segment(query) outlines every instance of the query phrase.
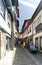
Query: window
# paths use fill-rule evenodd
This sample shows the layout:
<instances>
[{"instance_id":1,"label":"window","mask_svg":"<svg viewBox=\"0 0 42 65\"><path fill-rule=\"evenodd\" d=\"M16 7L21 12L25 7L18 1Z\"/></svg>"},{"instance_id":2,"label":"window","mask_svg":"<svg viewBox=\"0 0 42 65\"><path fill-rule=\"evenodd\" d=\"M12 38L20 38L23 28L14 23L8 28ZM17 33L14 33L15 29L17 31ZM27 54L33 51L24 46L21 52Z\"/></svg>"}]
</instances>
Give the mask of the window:
<instances>
[{"instance_id":1,"label":"window","mask_svg":"<svg viewBox=\"0 0 42 65\"><path fill-rule=\"evenodd\" d=\"M37 24L38 26L41 22L41 14L37 19Z\"/></svg>"},{"instance_id":2,"label":"window","mask_svg":"<svg viewBox=\"0 0 42 65\"><path fill-rule=\"evenodd\" d=\"M2 1L3 0L0 0L0 14L5 20L5 7Z\"/></svg>"},{"instance_id":3,"label":"window","mask_svg":"<svg viewBox=\"0 0 42 65\"><path fill-rule=\"evenodd\" d=\"M31 26L30 28L30 33L31 31Z\"/></svg>"},{"instance_id":4,"label":"window","mask_svg":"<svg viewBox=\"0 0 42 65\"><path fill-rule=\"evenodd\" d=\"M33 30L35 30L36 26L36 19L33 23Z\"/></svg>"}]
</instances>

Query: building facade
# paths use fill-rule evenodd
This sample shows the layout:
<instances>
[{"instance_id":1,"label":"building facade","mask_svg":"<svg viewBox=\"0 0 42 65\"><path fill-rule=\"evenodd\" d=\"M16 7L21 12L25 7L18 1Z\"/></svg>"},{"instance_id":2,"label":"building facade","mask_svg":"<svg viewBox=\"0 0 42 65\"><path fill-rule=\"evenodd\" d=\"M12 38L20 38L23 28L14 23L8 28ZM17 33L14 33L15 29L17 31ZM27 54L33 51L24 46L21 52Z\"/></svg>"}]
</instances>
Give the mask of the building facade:
<instances>
[{"instance_id":1,"label":"building facade","mask_svg":"<svg viewBox=\"0 0 42 65\"><path fill-rule=\"evenodd\" d=\"M24 23L22 29L23 33L22 33L22 38L24 39L23 44L24 46L28 47L29 44L29 36L31 36L29 35L29 26L31 22L31 20L29 19L24 21ZM28 36L29 35L29 36Z\"/></svg>"},{"instance_id":2,"label":"building facade","mask_svg":"<svg viewBox=\"0 0 42 65\"><path fill-rule=\"evenodd\" d=\"M32 41L33 44L37 47L39 51L41 51L42 52L42 1L39 4L33 15L32 15L32 17L31 17L31 22L29 22L29 25L27 26L27 31L25 30L25 32L23 34L24 36L27 35L29 40L29 43ZM27 32L28 31L28 33ZM26 33L25 33L26 32ZM25 33L25 34L24 34Z\"/></svg>"},{"instance_id":3,"label":"building facade","mask_svg":"<svg viewBox=\"0 0 42 65\"><path fill-rule=\"evenodd\" d=\"M15 0L10 1L12 0L0 0L0 58L3 58L6 54L6 50L9 51L14 43L14 39L15 37L18 38L19 32L19 21L16 20L18 20L17 16L19 15L19 13L17 9L18 5L17 1L18 3L18 0L15 1ZM17 10L17 13L16 11ZM13 44L12 45L12 43L13 43Z\"/></svg>"},{"instance_id":4,"label":"building facade","mask_svg":"<svg viewBox=\"0 0 42 65\"><path fill-rule=\"evenodd\" d=\"M40 10L40 11L33 21L33 42L36 47L40 50L42 50L42 10Z\"/></svg>"},{"instance_id":5,"label":"building facade","mask_svg":"<svg viewBox=\"0 0 42 65\"><path fill-rule=\"evenodd\" d=\"M0 58L1 58L6 54L6 50L9 50L10 49L10 45L11 33L11 17L5 5L4 4L3 0L0 0Z\"/></svg>"},{"instance_id":6,"label":"building facade","mask_svg":"<svg viewBox=\"0 0 42 65\"><path fill-rule=\"evenodd\" d=\"M33 43L33 24L30 20L29 24L30 23L28 27L28 41L30 44L32 40Z\"/></svg>"}]
</instances>

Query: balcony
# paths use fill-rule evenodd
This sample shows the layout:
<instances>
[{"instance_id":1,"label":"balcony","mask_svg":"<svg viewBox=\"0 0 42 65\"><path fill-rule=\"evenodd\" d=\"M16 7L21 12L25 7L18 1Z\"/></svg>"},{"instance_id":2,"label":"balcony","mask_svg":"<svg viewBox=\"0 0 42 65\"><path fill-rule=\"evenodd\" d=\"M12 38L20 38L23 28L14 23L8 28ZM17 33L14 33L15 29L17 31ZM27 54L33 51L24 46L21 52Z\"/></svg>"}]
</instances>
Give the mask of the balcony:
<instances>
[{"instance_id":1,"label":"balcony","mask_svg":"<svg viewBox=\"0 0 42 65\"><path fill-rule=\"evenodd\" d=\"M40 23L36 28L36 32L41 32L42 30L42 23Z\"/></svg>"}]
</instances>

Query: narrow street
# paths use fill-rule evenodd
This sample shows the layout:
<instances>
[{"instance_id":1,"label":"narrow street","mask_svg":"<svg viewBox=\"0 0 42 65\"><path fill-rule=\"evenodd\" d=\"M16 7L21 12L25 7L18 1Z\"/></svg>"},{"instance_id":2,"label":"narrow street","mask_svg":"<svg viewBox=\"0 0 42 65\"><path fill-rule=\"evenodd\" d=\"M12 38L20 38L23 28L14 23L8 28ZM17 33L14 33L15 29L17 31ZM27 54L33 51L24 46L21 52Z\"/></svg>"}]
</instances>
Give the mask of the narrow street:
<instances>
[{"instance_id":1,"label":"narrow street","mask_svg":"<svg viewBox=\"0 0 42 65\"><path fill-rule=\"evenodd\" d=\"M37 52L39 53L35 54L31 54L42 64L42 53Z\"/></svg>"},{"instance_id":2,"label":"narrow street","mask_svg":"<svg viewBox=\"0 0 42 65\"><path fill-rule=\"evenodd\" d=\"M42 0L0 0L0 65L42 65Z\"/></svg>"},{"instance_id":3,"label":"narrow street","mask_svg":"<svg viewBox=\"0 0 42 65\"><path fill-rule=\"evenodd\" d=\"M17 47L14 58L13 63L12 65L41 65L37 59L35 58L36 57L31 54L32 53L27 52L29 51L22 47L19 47L18 49Z\"/></svg>"}]
</instances>

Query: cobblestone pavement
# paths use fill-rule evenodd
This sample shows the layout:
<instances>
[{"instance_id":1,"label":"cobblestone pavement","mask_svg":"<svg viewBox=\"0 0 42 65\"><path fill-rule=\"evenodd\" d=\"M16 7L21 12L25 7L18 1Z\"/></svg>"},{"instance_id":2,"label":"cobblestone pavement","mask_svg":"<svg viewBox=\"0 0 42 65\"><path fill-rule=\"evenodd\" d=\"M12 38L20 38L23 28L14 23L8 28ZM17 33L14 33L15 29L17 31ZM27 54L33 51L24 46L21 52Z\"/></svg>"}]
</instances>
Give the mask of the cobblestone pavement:
<instances>
[{"instance_id":1,"label":"cobblestone pavement","mask_svg":"<svg viewBox=\"0 0 42 65\"><path fill-rule=\"evenodd\" d=\"M25 52L24 48L20 47L18 48L17 49L14 57L13 64L11 65L37 65L35 63L31 58L27 52L26 54L26 50Z\"/></svg>"},{"instance_id":2,"label":"cobblestone pavement","mask_svg":"<svg viewBox=\"0 0 42 65\"><path fill-rule=\"evenodd\" d=\"M39 52L35 54L31 54L42 64L42 53L39 53Z\"/></svg>"},{"instance_id":3,"label":"cobblestone pavement","mask_svg":"<svg viewBox=\"0 0 42 65\"><path fill-rule=\"evenodd\" d=\"M39 51L36 53L30 53L28 48L26 48L27 52L29 52L29 55L36 59L41 65L42 65L42 52L39 52ZM35 62L36 62L36 61L35 60Z\"/></svg>"}]
</instances>

